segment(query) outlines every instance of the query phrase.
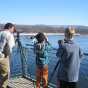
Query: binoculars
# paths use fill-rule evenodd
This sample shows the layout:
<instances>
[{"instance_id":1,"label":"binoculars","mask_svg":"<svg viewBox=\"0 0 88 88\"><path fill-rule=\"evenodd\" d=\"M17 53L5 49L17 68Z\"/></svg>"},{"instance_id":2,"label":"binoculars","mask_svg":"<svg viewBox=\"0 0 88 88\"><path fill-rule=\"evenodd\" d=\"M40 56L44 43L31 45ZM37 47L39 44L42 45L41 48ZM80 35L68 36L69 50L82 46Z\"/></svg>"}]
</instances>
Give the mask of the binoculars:
<instances>
[{"instance_id":1,"label":"binoculars","mask_svg":"<svg viewBox=\"0 0 88 88\"><path fill-rule=\"evenodd\" d=\"M63 45L64 44L64 40L58 40L58 45Z\"/></svg>"}]
</instances>

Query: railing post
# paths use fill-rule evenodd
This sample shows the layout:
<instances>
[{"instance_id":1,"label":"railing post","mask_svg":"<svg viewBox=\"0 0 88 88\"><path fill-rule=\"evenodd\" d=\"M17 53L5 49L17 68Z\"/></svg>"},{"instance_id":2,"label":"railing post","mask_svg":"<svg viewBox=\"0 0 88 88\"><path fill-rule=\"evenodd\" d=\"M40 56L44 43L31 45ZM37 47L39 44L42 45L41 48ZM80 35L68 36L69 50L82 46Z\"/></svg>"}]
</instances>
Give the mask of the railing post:
<instances>
[{"instance_id":1,"label":"railing post","mask_svg":"<svg viewBox=\"0 0 88 88\"><path fill-rule=\"evenodd\" d=\"M27 58L27 50L26 52L27 49L23 47L21 43L20 38L19 32L17 32L17 37L16 41L18 45L18 50L19 48L21 62L22 70L22 77L26 77L27 66L27 62L26 64L27 60L26 62Z\"/></svg>"}]
</instances>

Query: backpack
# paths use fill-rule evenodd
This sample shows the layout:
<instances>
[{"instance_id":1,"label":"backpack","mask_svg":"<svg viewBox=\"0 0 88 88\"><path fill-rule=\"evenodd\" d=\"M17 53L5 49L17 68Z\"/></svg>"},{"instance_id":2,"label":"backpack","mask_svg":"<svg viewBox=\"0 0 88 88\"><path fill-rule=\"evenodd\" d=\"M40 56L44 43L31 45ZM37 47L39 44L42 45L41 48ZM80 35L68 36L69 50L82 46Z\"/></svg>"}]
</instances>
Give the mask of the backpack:
<instances>
[{"instance_id":1,"label":"backpack","mask_svg":"<svg viewBox=\"0 0 88 88\"><path fill-rule=\"evenodd\" d=\"M44 43L37 43L35 46L36 57L37 56L39 58L45 58L46 56L46 44Z\"/></svg>"}]
</instances>

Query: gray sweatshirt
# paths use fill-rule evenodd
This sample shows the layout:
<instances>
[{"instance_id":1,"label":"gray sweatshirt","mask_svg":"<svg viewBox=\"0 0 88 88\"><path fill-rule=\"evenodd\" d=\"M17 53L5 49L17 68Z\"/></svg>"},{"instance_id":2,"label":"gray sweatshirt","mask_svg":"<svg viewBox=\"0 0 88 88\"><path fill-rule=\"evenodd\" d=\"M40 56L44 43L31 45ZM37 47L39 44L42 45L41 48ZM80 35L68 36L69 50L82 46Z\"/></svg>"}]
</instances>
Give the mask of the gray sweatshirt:
<instances>
[{"instance_id":1,"label":"gray sweatshirt","mask_svg":"<svg viewBox=\"0 0 88 88\"><path fill-rule=\"evenodd\" d=\"M83 55L83 53L77 44L74 43L73 40L67 40L69 41L65 41L65 43L61 46L58 48L57 53L56 55L58 55L56 56L60 58L60 66L58 70L58 80L61 80L69 82L77 82L78 80L79 73L80 63L81 59Z\"/></svg>"}]
</instances>

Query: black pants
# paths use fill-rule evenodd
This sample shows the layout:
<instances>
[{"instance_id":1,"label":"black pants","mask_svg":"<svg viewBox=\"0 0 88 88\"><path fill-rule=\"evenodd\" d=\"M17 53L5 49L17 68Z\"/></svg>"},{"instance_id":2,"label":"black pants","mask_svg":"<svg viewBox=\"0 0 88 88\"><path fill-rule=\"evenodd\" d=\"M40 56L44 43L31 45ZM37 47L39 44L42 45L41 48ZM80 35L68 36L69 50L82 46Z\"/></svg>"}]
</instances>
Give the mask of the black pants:
<instances>
[{"instance_id":1,"label":"black pants","mask_svg":"<svg viewBox=\"0 0 88 88\"><path fill-rule=\"evenodd\" d=\"M77 82L72 82L60 81L60 88L77 88Z\"/></svg>"}]
</instances>

